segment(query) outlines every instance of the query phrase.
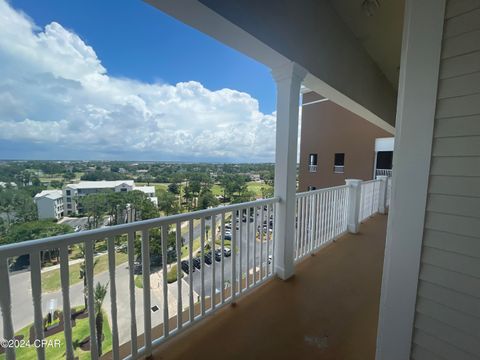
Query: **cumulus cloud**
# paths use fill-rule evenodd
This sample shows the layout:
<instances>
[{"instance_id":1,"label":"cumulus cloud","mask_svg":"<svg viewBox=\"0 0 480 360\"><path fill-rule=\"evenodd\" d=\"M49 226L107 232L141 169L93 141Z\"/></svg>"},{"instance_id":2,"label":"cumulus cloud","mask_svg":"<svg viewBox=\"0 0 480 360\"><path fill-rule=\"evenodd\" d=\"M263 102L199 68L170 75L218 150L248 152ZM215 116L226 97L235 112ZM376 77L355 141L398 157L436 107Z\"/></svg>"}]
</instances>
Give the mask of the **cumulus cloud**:
<instances>
[{"instance_id":1,"label":"cumulus cloud","mask_svg":"<svg viewBox=\"0 0 480 360\"><path fill-rule=\"evenodd\" d=\"M110 76L91 46L87 45L78 35L54 21L40 30L28 16L14 9L5 0L0 0L0 142L8 143L10 148L16 144L24 149L25 144L39 144L50 149L54 158L62 158L62 151L67 150L78 158L119 158L160 160L199 159L250 161L272 161L274 157L275 114L264 114L259 111L258 101L246 93L230 89L212 91L195 81L172 84L157 83L151 84L129 79Z\"/></svg>"}]
</instances>

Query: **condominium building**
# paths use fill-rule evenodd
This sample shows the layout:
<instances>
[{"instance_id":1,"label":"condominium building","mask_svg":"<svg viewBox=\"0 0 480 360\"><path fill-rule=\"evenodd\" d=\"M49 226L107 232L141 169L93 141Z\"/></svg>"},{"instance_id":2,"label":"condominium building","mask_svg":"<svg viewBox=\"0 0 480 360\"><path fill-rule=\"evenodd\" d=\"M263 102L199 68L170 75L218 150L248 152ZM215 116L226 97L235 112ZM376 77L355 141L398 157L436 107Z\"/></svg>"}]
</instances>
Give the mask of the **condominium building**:
<instances>
[{"instance_id":1,"label":"condominium building","mask_svg":"<svg viewBox=\"0 0 480 360\"><path fill-rule=\"evenodd\" d=\"M64 201L65 201L67 214L78 214L79 210L78 203L78 198L84 196L101 192L126 192L134 190L138 190L144 192L155 205L157 205L157 199L155 196L155 188L152 186L140 186L136 187L133 180L128 180L106 181L84 181L74 184L70 184L66 185L63 191Z\"/></svg>"},{"instance_id":2,"label":"condominium building","mask_svg":"<svg viewBox=\"0 0 480 360\"><path fill-rule=\"evenodd\" d=\"M302 102L301 139L300 148L299 191L304 191L341 185L345 184L345 180L351 178L366 180L374 179L378 156L378 165L391 169L391 162L393 150L393 139L391 133L373 124L360 116L310 90L303 93Z\"/></svg>"},{"instance_id":3,"label":"condominium building","mask_svg":"<svg viewBox=\"0 0 480 360\"><path fill-rule=\"evenodd\" d=\"M34 201L37 207L38 215L38 219L61 219L64 215L64 205L63 194L61 190L44 190L34 196Z\"/></svg>"}]
</instances>

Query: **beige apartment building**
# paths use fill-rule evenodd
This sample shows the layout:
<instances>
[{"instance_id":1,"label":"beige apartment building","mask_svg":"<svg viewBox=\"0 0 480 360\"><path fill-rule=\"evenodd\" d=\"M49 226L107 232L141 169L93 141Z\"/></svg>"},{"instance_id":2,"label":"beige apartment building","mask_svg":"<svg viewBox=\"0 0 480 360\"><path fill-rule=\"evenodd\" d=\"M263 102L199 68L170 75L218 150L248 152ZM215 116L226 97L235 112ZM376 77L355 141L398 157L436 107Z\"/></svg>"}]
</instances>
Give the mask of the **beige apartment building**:
<instances>
[{"instance_id":1,"label":"beige apartment building","mask_svg":"<svg viewBox=\"0 0 480 360\"><path fill-rule=\"evenodd\" d=\"M299 192L335 186L345 185L345 179L355 179L368 180L373 179L377 155L383 163L384 157L390 157L390 163L379 168L386 169L391 169L391 161L392 153L384 152L376 153L376 139L393 137L393 135L350 111L321 96L314 92L309 91L303 94L299 174Z\"/></svg>"}]
</instances>

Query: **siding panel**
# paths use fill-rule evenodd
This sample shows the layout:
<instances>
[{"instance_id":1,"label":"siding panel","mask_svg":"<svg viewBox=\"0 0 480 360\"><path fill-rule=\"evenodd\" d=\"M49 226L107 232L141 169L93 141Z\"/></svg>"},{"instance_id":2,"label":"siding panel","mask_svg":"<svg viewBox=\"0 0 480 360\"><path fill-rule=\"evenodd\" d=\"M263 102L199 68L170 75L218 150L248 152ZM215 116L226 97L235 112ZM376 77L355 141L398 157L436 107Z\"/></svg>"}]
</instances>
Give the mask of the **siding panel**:
<instances>
[{"instance_id":1,"label":"siding panel","mask_svg":"<svg viewBox=\"0 0 480 360\"><path fill-rule=\"evenodd\" d=\"M457 56L480 50L480 30L469 32L461 35L450 38L444 40L442 51L442 57L443 59L455 56Z\"/></svg>"},{"instance_id":2,"label":"siding panel","mask_svg":"<svg viewBox=\"0 0 480 360\"><path fill-rule=\"evenodd\" d=\"M458 16L465 13L470 12L480 7L480 0L457 0L453 1L449 1L447 2L446 11L446 19L449 19L453 17Z\"/></svg>"},{"instance_id":3,"label":"siding panel","mask_svg":"<svg viewBox=\"0 0 480 360\"><path fill-rule=\"evenodd\" d=\"M434 175L459 176L469 176L480 177L480 157L433 157L431 165L430 175Z\"/></svg>"},{"instance_id":4,"label":"siding panel","mask_svg":"<svg viewBox=\"0 0 480 360\"><path fill-rule=\"evenodd\" d=\"M479 179L475 177L444 176L430 176L429 193L433 194L456 195L461 196L465 196L480 197L480 192Z\"/></svg>"},{"instance_id":5,"label":"siding panel","mask_svg":"<svg viewBox=\"0 0 480 360\"><path fill-rule=\"evenodd\" d=\"M450 98L442 99L438 100L437 104L436 113L436 118L454 117L465 116L480 114L480 94L477 93L472 95Z\"/></svg>"},{"instance_id":6,"label":"siding panel","mask_svg":"<svg viewBox=\"0 0 480 360\"><path fill-rule=\"evenodd\" d=\"M444 79L447 78L476 72L480 71L480 51L470 53L460 56L455 57L448 59L442 60L440 68L440 79Z\"/></svg>"},{"instance_id":7,"label":"siding panel","mask_svg":"<svg viewBox=\"0 0 480 360\"><path fill-rule=\"evenodd\" d=\"M478 357L467 353L456 347L421 330L416 329L414 336L414 343L419 345L428 350L432 353L442 358L442 357L449 360L478 360Z\"/></svg>"},{"instance_id":8,"label":"siding panel","mask_svg":"<svg viewBox=\"0 0 480 360\"><path fill-rule=\"evenodd\" d=\"M437 119L434 130L434 136L437 138L444 137L471 136L480 135L480 115L474 115L472 116L451 118ZM480 65L480 57L478 60Z\"/></svg>"},{"instance_id":9,"label":"siding panel","mask_svg":"<svg viewBox=\"0 0 480 360\"><path fill-rule=\"evenodd\" d=\"M467 256L480 257L480 238L476 237L470 237L457 235L434 230L426 229L424 235L424 241L423 239L424 246L426 246L465 255Z\"/></svg>"},{"instance_id":10,"label":"siding panel","mask_svg":"<svg viewBox=\"0 0 480 360\"><path fill-rule=\"evenodd\" d=\"M461 331L471 334L475 337L480 337L480 319L458 311L433 301L427 299L419 298L417 306L417 312L444 323L448 324Z\"/></svg>"},{"instance_id":11,"label":"siding panel","mask_svg":"<svg viewBox=\"0 0 480 360\"><path fill-rule=\"evenodd\" d=\"M419 296L439 303L451 308L473 316L480 319L480 304L479 299L469 295L461 293L452 289L431 283L426 281L421 281L419 287L418 294Z\"/></svg>"},{"instance_id":12,"label":"siding panel","mask_svg":"<svg viewBox=\"0 0 480 360\"><path fill-rule=\"evenodd\" d=\"M422 264L422 268L420 272L420 279L441 286L451 289L476 298L480 299L480 280L476 278L448 270L426 264Z\"/></svg>"},{"instance_id":13,"label":"siding panel","mask_svg":"<svg viewBox=\"0 0 480 360\"><path fill-rule=\"evenodd\" d=\"M480 338L461 331L447 324L424 315L420 313L417 313L415 325L416 328L428 333L437 338L453 346L463 350L467 353L474 356L480 353Z\"/></svg>"},{"instance_id":14,"label":"siding panel","mask_svg":"<svg viewBox=\"0 0 480 360\"><path fill-rule=\"evenodd\" d=\"M439 81L438 98L440 99L459 96L463 96L480 92L480 72L463 75L442 80Z\"/></svg>"},{"instance_id":15,"label":"siding panel","mask_svg":"<svg viewBox=\"0 0 480 360\"><path fill-rule=\"evenodd\" d=\"M448 214L480 218L480 197L452 196L448 195L430 194L427 203L427 210L435 212L439 212Z\"/></svg>"},{"instance_id":16,"label":"siding panel","mask_svg":"<svg viewBox=\"0 0 480 360\"><path fill-rule=\"evenodd\" d=\"M450 19L446 22L444 30L444 38L447 38L480 29L480 6L472 11L465 12L460 15Z\"/></svg>"},{"instance_id":17,"label":"siding panel","mask_svg":"<svg viewBox=\"0 0 480 360\"><path fill-rule=\"evenodd\" d=\"M426 217L425 226L428 229L438 230L459 235L474 237L478 237L480 233L480 219L476 218L470 218L459 216L429 212Z\"/></svg>"},{"instance_id":18,"label":"siding panel","mask_svg":"<svg viewBox=\"0 0 480 360\"><path fill-rule=\"evenodd\" d=\"M422 257L422 261L424 264L428 264L439 267L446 270L450 270L456 272L480 279L480 258L470 257L459 254L437 249L434 248L424 247Z\"/></svg>"}]
</instances>

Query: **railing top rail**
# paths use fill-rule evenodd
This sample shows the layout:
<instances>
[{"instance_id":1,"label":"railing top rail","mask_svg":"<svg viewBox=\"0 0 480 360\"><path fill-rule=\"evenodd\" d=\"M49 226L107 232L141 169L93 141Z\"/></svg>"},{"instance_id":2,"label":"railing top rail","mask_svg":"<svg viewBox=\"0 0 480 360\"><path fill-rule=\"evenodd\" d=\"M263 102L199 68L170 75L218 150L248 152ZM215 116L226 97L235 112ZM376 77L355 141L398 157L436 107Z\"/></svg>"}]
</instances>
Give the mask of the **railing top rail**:
<instances>
[{"instance_id":1,"label":"railing top rail","mask_svg":"<svg viewBox=\"0 0 480 360\"><path fill-rule=\"evenodd\" d=\"M183 214L179 214L156 218L118 225L102 228L60 235L34 240L29 240L18 243L8 244L0 246L0 257L4 258L21 255L37 251L45 250L76 244L81 242L101 240L113 236L123 235L132 232L139 231L183 221L216 215L228 212L256 206L260 206L279 202L279 197L265 199L217 207Z\"/></svg>"},{"instance_id":2,"label":"railing top rail","mask_svg":"<svg viewBox=\"0 0 480 360\"><path fill-rule=\"evenodd\" d=\"M371 183L379 182L382 180L378 179L372 179L374 180L363 181L362 184L363 185Z\"/></svg>"},{"instance_id":3,"label":"railing top rail","mask_svg":"<svg viewBox=\"0 0 480 360\"><path fill-rule=\"evenodd\" d=\"M296 197L299 198L299 197L303 197L329 191L334 190L340 189L348 187L347 185L343 185L339 186L333 187L318 189L304 192L296 193Z\"/></svg>"}]
</instances>

